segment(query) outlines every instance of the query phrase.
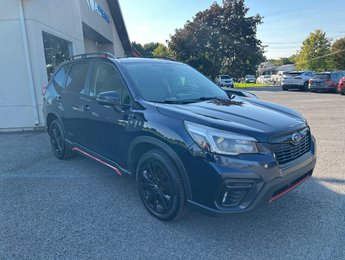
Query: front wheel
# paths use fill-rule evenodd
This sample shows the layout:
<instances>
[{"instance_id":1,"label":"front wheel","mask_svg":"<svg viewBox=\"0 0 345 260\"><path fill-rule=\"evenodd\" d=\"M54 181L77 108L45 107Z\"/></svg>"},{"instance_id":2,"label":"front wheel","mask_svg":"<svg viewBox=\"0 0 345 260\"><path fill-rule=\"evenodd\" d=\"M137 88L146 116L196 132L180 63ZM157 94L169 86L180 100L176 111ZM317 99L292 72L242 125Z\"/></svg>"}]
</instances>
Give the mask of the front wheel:
<instances>
[{"instance_id":1,"label":"front wheel","mask_svg":"<svg viewBox=\"0 0 345 260\"><path fill-rule=\"evenodd\" d=\"M185 209L185 194L182 181L178 171L171 159L160 150L151 150L143 155L138 163L137 172L137 180L139 192L142 201L147 210L155 217L163 221L171 221L175 220L181 216Z\"/></svg>"}]
</instances>

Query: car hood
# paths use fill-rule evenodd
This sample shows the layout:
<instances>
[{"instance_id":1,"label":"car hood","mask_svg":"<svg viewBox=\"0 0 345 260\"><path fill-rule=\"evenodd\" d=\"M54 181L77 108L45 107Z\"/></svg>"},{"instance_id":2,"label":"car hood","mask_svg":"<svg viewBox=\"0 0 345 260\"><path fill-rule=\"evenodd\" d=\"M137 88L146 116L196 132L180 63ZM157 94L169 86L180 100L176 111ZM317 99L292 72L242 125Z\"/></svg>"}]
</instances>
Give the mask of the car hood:
<instances>
[{"instance_id":1,"label":"car hood","mask_svg":"<svg viewBox=\"0 0 345 260\"><path fill-rule=\"evenodd\" d=\"M273 103L251 99L237 97L231 100L226 100L216 99L208 101L186 104L156 104L158 111L162 114L172 117L209 126L215 128L252 137L261 142L270 142L272 137L285 134L308 126L305 120L298 112L283 106Z\"/></svg>"}]
</instances>

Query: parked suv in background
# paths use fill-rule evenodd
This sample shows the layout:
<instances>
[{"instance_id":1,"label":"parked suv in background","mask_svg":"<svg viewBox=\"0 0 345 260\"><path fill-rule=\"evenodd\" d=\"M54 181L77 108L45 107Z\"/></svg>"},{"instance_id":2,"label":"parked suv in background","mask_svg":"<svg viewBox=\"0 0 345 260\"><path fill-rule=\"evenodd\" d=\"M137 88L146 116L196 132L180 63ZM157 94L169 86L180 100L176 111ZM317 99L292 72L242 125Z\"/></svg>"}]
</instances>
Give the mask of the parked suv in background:
<instances>
[{"instance_id":1,"label":"parked suv in background","mask_svg":"<svg viewBox=\"0 0 345 260\"><path fill-rule=\"evenodd\" d=\"M297 88L305 91L308 90L309 80L313 77L314 73L310 71L294 71L284 74L282 79L281 84L283 90L287 90L291 88Z\"/></svg>"},{"instance_id":2,"label":"parked suv in background","mask_svg":"<svg viewBox=\"0 0 345 260\"><path fill-rule=\"evenodd\" d=\"M345 77L343 77L339 82L338 87L338 91L341 95L345 95Z\"/></svg>"},{"instance_id":3,"label":"parked suv in background","mask_svg":"<svg viewBox=\"0 0 345 260\"><path fill-rule=\"evenodd\" d=\"M245 83L256 83L256 77L253 75L246 75L245 78Z\"/></svg>"},{"instance_id":4,"label":"parked suv in background","mask_svg":"<svg viewBox=\"0 0 345 260\"><path fill-rule=\"evenodd\" d=\"M345 76L345 73L341 71L335 71L331 72L324 72L315 74L310 80L309 83L309 90L313 92L318 91L331 91L336 92L340 79Z\"/></svg>"},{"instance_id":5,"label":"parked suv in background","mask_svg":"<svg viewBox=\"0 0 345 260\"><path fill-rule=\"evenodd\" d=\"M309 127L303 116L293 110L273 103L261 101L253 98L243 98L226 93L207 78L192 68L184 64L172 61L138 58L115 59L109 54L85 54L72 57L60 66L48 84L44 96L44 113L54 155L59 159L67 159L74 153L85 155L109 167L119 175L131 175L135 177L142 202L148 211L154 216L163 221L170 221L180 217L186 205L214 214L244 212L272 202L308 179L312 174L316 161L316 144Z\"/></svg>"},{"instance_id":6,"label":"parked suv in background","mask_svg":"<svg viewBox=\"0 0 345 260\"><path fill-rule=\"evenodd\" d=\"M233 88L234 86L234 82L233 78L232 78L228 75L220 75L216 78L216 82L218 86L223 87L228 87Z\"/></svg>"}]
</instances>

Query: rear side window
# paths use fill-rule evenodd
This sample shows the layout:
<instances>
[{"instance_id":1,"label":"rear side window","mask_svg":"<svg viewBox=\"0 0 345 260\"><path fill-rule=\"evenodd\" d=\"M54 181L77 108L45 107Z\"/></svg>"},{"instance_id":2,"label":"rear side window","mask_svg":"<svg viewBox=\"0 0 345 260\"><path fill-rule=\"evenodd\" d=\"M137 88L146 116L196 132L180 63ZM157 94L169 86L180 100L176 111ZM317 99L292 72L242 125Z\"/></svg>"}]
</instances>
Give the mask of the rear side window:
<instances>
[{"instance_id":1,"label":"rear side window","mask_svg":"<svg viewBox=\"0 0 345 260\"><path fill-rule=\"evenodd\" d=\"M89 63L78 63L73 65L68 75L66 83L66 90L73 93L80 94L85 94L86 90L86 80L87 78L90 65Z\"/></svg>"},{"instance_id":2,"label":"rear side window","mask_svg":"<svg viewBox=\"0 0 345 260\"><path fill-rule=\"evenodd\" d=\"M53 79L53 83L55 87L64 88L67 76L70 66L71 65L65 65L54 75Z\"/></svg>"}]
</instances>

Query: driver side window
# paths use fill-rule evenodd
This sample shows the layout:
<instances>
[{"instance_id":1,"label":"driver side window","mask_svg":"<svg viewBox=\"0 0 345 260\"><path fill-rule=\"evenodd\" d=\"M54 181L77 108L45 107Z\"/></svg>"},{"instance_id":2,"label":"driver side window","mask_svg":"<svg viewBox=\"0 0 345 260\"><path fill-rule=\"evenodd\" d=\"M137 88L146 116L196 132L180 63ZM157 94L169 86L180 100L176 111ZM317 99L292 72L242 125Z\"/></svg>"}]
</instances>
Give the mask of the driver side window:
<instances>
[{"instance_id":1,"label":"driver side window","mask_svg":"<svg viewBox=\"0 0 345 260\"><path fill-rule=\"evenodd\" d=\"M103 92L112 91L117 91L121 99L121 104L130 104L129 94L121 77L119 73L115 67L109 64L105 63L95 63L93 69L90 81L89 96L94 97Z\"/></svg>"}]
</instances>

